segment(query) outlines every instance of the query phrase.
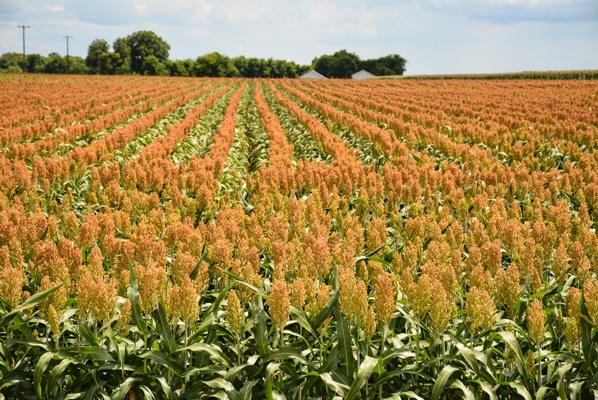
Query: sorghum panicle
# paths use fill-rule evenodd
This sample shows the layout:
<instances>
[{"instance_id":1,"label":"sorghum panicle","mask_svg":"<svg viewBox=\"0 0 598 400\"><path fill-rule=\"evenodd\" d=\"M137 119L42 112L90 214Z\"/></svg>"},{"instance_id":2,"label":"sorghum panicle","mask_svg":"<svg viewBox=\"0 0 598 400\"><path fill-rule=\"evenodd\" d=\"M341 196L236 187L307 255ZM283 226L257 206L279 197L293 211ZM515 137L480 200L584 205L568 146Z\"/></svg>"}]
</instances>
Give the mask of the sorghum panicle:
<instances>
[{"instance_id":1,"label":"sorghum panicle","mask_svg":"<svg viewBox=\"0 0 598 400\"><path fill-rule=\"evenodd\" d=\"M544 341L544 336L546 331L545 326L546 315L545 315L542 304L538 299L534 299L528 309L526 320L528 332L530 338L536 345L541 346Z\"/></svg>"},{"instance_id":2,"label":"sorghum panicle","mask_svg":"<svg viewBox=\"0 0 598 400\"><path fill-rule=\"evenodd\" d=\"M268 305L270 309L270 315L274 328L278 330L282 330L288 321L290 313L290 300L287 289L287 286L285 282L280 280L276 280L272 283L270 299L268 301Z\"/></svg>"}]
</instances>

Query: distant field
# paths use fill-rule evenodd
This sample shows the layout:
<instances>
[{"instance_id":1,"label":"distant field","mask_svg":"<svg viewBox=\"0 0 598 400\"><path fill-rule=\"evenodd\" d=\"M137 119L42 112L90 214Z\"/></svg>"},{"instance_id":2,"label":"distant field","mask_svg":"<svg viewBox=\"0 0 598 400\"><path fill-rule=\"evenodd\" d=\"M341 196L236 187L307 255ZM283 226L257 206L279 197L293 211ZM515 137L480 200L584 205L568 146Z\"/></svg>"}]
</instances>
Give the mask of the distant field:
<instances>
[{"instance_id":1,"label":"distant field","mask_svg":"<svg viewBox=\"0 0 598 400\"><path fill-rule=\"evenodd\" d=\"M444 74L432 75L382 76L373 79L531 79L572 80L589 80L598 79L598 70L578 70L574 71L530 71L507 73L473 74Z\"/></svg>"},{"instance_id":2,"label":"distant field","mask_svg":"<svg viewBox=\"0 0 598 400\"><path fill-rule=\"evenodd\" d=\"M595 398L598 385L598 80L417 80L266 80L109 76L0 75L0 398L224 399L434 399Z\"/></svg>"}]
</instances>

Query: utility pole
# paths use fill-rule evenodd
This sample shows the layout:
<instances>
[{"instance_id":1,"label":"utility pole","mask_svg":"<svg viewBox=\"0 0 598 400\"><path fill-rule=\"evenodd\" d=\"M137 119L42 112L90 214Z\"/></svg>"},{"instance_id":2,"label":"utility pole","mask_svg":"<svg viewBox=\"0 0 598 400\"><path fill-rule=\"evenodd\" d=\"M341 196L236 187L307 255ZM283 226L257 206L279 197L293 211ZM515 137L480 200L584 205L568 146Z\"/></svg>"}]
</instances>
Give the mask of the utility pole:
<instances>
[{"instance_id":1,"label":"utility pole","mask_svg":"<svg viewBox=\"0 0 598 400\"><path fill-rule=\"evenodd\" d=\"M24 73L26 72L26 68L25 47L25 30L26 28L30 28L30 26L22 25L18 25L19 28L22 28L23 32L23 62L22 69Z\"/></svg>"},{"instance_id":2,"label":"utility pole","mask_svg":"<svg viewBox=\"0 0 598 400\"><path fill-rule=\"evenodd\" d=\"M69 54L69 38L72 38L72 36L67 36L69 35L62 37L66 38L67 48L67 73L70 73L70 69Z\"/></svg>"}]
</instances>

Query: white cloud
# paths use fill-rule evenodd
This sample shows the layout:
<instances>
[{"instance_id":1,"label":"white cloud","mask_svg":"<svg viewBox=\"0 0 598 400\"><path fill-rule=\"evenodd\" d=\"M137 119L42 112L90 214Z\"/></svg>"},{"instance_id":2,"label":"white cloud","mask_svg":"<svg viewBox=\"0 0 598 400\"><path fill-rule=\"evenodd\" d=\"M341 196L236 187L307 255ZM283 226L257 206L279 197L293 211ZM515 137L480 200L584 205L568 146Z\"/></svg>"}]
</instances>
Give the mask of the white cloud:
<instances>
[{"instance_id":1,"label":"white cloud","mask_svg":"<svg viewBox=\"0 0 598 400\"><path fill-rule=\"evenodd\" d=\"M357 54L363 58L372 58L394 53L400 54L408 60L407 73L486 72L528 69L547 69L596 68L598 41L598 8L593 0L402 0L238 0L107 0L97 1L63 0L0 0L0 52L20 51L22 36L16 25L25 24L33 27L26 32L28 51L46 54L52 51L64 52L64 35L72 35L71 54L85 56L89 43L96 38L104 38L110 42L138 30L153 30L171 45L171 59L193 58L215 50L227 55L287 59L308 65L314 57L343 49Z\"/></svg>"}]
</instances>

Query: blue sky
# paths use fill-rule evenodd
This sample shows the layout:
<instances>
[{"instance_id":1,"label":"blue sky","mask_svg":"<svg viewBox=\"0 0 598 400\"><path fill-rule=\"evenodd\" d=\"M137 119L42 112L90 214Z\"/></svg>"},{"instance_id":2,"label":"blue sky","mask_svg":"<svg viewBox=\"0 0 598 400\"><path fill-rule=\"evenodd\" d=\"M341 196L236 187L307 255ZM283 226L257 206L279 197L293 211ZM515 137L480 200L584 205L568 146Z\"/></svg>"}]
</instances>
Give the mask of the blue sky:
<instances>
[{"instance_id":1,"label":"blue sky","mask_svg":"<svg viewBox=\"0 0 598 400\"><path fill-rule=\"evenodd\" d=\"M228 55L283 59L307 65L317 56L345 49L365 59L397 53L408 60L406 74L463 73L477 73L539 70L598 69L598 0L368 0L122 0L0 0L0 53L22 50L22 31L17 25L31 25L26 31L27 53L66 53L66 35L70 35L70 54L86 57L88 45L97 37L110 41L138 30L153 30L171 45L170 59L193 58L214 51Z\"/></svg>"}]
</instances>

